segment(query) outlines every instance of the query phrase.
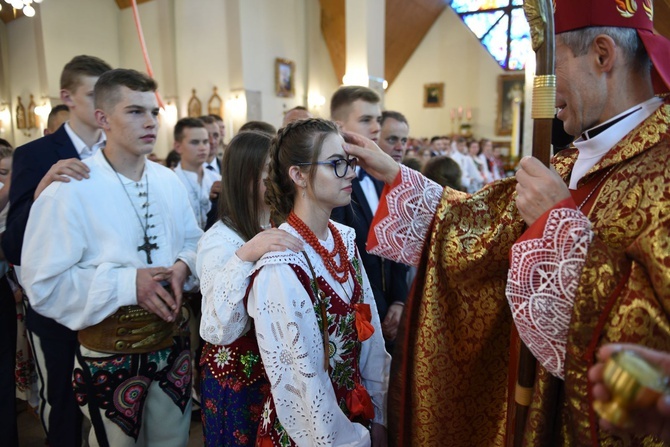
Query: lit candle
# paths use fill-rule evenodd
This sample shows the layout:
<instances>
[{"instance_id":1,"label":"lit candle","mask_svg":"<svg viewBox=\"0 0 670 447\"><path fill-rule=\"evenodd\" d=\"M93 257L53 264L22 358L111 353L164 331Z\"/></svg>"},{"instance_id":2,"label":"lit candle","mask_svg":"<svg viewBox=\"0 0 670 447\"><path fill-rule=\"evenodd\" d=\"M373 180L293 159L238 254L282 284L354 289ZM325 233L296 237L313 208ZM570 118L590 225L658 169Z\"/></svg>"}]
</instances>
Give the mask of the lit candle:
<instances>
[{"instance_id":1,"label":"lit candle","mask_svg":"<svg viewBox=\"0 0 670 447\"><path fill-rule=\"evenodd\" d=\"M468 108L466 111L466 118L469 122L472 118L472 113L471 108Z\"/></svg>"},{"instance_id":2,"label":"lit candle","mask_svg":"<svg viewBox=\"0 0 670 447\"><path fill-rule=\"evenodd\" d=\"M458 108L458 116L459 120L462 119L463 115L463 109L460 105Z\"/></svg>"}]
</instances>

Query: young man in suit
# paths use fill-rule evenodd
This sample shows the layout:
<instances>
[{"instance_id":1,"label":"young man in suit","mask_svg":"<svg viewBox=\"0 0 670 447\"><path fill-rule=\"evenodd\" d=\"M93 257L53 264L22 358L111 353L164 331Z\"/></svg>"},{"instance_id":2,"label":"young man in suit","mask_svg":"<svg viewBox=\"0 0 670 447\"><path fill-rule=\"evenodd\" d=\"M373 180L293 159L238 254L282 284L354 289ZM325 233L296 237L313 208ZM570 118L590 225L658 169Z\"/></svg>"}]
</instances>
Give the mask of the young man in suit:
<instances>
[{"instance_id":1,"label":"young man in suit","mask_svg":"<svg viewBox=\"0 0 670 447\"><path fill-rule=\"evenodd\" d=\"M334 209L331 218L355 229L357 245L374 294L382 325L383 334L388 348L392 348L388 343L395 339L408 290L406 279L408 267L403 264L385 260L380 257L366 253L366 244L369 228L378 205L383 183L378 181L367 175L363 169L357 169L357 178L352 181L352 197L351 206ZM331 118L343 131L357 133L377 142L381 128L380 124L382 113L379 104L380 99L377 93L367 87L357 86L345 86L338 89L331 99Z\"/></svg>"},{"instance_id":2,"label":"young man in suit","mask_svg":"<svg viewBox=\"0 0 670 447\"><path fill-rule=\"evenodd\" d=\"M21 265L21 253L26 225L33 202L52 181L70 182L70 177L80 180L88 177L89 168L80 161L92 155L105 144L105 135L96 122L94 114L93 89L98 77L112 67L97 57L82 55L75 57L65 66L61 75L61 100L70 108L70 119L55 132L17 148L14 155L10 193L10 207L7 219L7 226L2 241L2 246L8 261L16 266ZM39 413L49 444L55 446L78 446L81 442L81 413L77 406L72 388L72 369L77 342L76 333L54 321L39 314L28 305L26 315L26 323L35 357L41 399Z\"/></svg>"}]
</instances>

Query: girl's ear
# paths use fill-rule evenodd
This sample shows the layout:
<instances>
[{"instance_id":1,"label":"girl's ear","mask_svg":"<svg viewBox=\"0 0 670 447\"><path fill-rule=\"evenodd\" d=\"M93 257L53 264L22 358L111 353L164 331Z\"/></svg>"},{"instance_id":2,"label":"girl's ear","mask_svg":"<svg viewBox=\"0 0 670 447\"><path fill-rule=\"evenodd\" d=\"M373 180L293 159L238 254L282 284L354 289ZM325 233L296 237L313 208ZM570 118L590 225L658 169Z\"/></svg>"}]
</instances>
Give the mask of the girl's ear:
<instances>
[{"instance_id":1,"label":"girl's ear","mask_svg":"<svg viewBox=\"0 0 670 447\"><path fill-rule=\"evenodd\" d=\"M306 175L303 171L299 166L291 166L289 169L289 175L292 180L296 186L302 188L306 188L307 184L307 180Z\"/></svg>"}]
</instances>

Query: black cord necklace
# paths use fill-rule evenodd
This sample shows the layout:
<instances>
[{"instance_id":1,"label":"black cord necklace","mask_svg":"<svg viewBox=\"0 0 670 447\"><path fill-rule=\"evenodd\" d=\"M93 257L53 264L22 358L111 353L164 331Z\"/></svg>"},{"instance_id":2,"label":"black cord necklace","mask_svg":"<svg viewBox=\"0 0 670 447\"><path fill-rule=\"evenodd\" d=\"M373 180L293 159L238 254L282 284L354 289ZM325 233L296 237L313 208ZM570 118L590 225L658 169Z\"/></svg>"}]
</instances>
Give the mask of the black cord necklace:
<instances>
[{"instance_id":1,"label":"black cord necklace","mask_svg":"<svg viewBox=\"0 0 670 447\"><path fill-rule=\"evenodd\" d=\"M144 218L144 223L129 194L119 174L107 157L103 150L102 152L103 156L114 172L122 187L140 224L143 231L143 244L137 247L137 251L144 251L146 255L148 264L152 264L151 251L159 248L157 244L150 242L156 239L156 236L148 236L148 230L150 227L148 223L148 219L154 216L149 214L149 182L148 175L146 175L146 190L138 193L139 197L145 197L146 202L142 206L145 211ZM139 188L142 183L136 182L136 186Z\"/></svg>"}]
</instances>

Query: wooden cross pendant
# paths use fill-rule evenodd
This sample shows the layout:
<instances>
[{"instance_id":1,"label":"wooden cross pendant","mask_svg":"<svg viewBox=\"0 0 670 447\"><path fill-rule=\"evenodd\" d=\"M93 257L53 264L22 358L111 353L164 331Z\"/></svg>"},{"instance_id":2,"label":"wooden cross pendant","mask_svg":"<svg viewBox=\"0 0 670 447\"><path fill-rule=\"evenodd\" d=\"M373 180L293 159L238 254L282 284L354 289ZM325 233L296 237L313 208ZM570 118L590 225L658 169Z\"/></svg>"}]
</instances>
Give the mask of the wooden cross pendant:
<instances>
[{"instance_id":1,"label":"wooden cross pendant","mask_svg":"<svg viewBox=\"0 0 670 447\"><path fill-rule=\"evenodd\" d=\"M158 245L156 243L152 243L151 244L150 239L146 234L144 237L144 244L141 245L137 247L138 252L139 251L145 251L147 258L147 260L148 264L152 264L151 254L151 250L158 249Z\"/></svg>"}]
</instances>

